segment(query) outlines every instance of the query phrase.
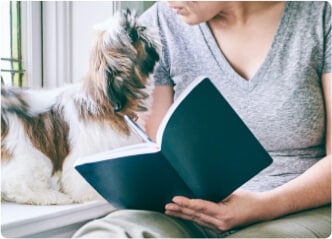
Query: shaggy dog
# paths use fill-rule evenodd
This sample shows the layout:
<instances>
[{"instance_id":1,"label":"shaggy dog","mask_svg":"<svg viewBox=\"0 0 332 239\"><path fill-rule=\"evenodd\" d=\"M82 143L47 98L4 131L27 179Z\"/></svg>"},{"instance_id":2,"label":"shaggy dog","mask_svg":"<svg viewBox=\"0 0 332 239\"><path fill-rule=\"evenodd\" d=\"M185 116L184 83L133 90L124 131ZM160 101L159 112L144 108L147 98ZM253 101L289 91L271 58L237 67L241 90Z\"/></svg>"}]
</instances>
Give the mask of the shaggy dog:
<instances>
[{"instance_id":1,"label":"shaggy dog","mask_svg":"<svg viewBox=\"0 0 332 239\"><path fill-rule=\"evenodd\" d=\"M79 157L130 144L136 143L140 140L131 133L124 119L125 115L133 116L138 112L145 112L148 107L148 97L152 89L151 74L159 58L160 44L156 33L152 30L140 25L135 13L125 10L119 12L109 21L98 27L96 40L91 52L89 69L86 78L80 83L53 90L38 90L1 87L1 199L18 203L44 205L55 204L65 204L90 200L96 198L97 194L74 169L73 165Z\"/></svg>"}]
</instances>

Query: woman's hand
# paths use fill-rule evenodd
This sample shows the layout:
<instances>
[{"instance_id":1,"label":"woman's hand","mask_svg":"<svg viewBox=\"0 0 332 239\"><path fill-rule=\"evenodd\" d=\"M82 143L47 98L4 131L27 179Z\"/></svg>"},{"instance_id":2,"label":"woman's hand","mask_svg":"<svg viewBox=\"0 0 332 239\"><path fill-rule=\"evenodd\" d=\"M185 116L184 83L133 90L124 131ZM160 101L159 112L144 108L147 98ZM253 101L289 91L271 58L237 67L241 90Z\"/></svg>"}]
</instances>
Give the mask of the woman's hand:
<instances>
[{"instance_id":1,"label":"woman's hand","mask_svg":"<svg viewBox=\"0 0 332 239\"><path fill-rule=\"evenodd\" d=\"M181 196L177 196L173 198L173 202L166 205L165 212L168 215L184 219L193 221L201 225L209 228L217 232L230 230L235 227L250 224L263 219L264 217L264 209L261 204L263 199L261 193L255 193L242 190L237 190L227 198L219 203L198 199L191 199Z\"/></svg>"},{"instance_id":2,"label":"woman's hand","mask_svg":"<svg viewBox=\"0 0 332 239\"><path fill-rule=\"evenodd\" d=\"M258 193L246 191L240 189L236 191L227 198L221 202L216 203L199 199L190 199L178 196L173 198L173 202L166 205L166 214L184 219L191 220L201 225L209 228L215 231L226 231L236 227L245 225L264 220L276 218L291 213L328 204L331 202L331 163L332 155L329 155L320 160L300 176L272 190Z\"/></svg>"}]
</instances>

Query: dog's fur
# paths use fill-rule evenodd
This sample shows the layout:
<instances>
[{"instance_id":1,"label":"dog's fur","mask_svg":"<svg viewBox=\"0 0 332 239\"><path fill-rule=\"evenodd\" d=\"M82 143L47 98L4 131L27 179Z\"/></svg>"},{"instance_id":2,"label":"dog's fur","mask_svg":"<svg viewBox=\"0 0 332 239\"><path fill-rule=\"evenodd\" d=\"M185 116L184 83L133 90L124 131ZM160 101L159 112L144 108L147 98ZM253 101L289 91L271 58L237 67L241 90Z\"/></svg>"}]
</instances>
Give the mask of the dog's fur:
<instances>
[{"instance_id":1,"label":"dog's fur","mask_svg":"<svg viewBox=\"0 0 332 239\"><path fill-rule=\"evenodd\" d=\"M138 142L138 138L132 135L124 120L124 116L146 111L148 107L148 97L152 88L151 74L159 59L160 45L157 35L151 30L139 25L136 15L128 10L124 10L114 15L113 19L98 27L96 40L91 52L89 69L86 78L80 83L53 90L38 90L1 87L1 196L2 200L11 201L19 203L43 205L81 202L95 198L96 193L73 168L74 163L79 157Z\"/></svg>"}]
</instances>

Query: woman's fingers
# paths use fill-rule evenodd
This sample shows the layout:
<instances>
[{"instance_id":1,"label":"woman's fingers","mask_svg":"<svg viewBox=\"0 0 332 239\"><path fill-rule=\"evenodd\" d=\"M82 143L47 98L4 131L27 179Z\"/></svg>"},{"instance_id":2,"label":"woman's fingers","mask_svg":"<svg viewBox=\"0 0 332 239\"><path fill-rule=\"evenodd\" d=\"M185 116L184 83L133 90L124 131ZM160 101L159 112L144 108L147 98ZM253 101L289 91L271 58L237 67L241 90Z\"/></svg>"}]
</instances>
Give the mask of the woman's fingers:
<instances>
[{"instance_id":1,"label":"woman's fingers","mask_svg":"<svg viewBox=\"0 0 332 239\"><path fill-rule=\"evenodd\" d=\"M199 199L189 199L185 197L175 197L173 200L174 203L167 204L165 210L166 208L165 214L177 217L184 219L193 221L203 226L207 227L211 229L220 231L224 230L223 221L219 219L221 211L221 206L216 203Z\"/></svg>"}]
</instances>

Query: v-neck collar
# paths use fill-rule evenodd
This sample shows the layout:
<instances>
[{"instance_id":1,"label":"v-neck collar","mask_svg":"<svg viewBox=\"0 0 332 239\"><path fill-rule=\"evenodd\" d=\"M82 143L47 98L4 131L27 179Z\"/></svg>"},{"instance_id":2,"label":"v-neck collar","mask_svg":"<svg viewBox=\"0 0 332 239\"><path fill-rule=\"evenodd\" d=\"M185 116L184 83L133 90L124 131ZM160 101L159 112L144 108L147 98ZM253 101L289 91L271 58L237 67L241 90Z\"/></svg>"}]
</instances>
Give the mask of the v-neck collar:
<instances>
[{"instance_id":1,"label":"v-neck collar","mask_svg":"<svg viewBox=\"0 0 332 239\"><path fill-rule=\"evenodd\" d=\"M263 62L257 70L253 77L251 79L247 80L240 75L230 64L219 47L207 23L200 23L199 27L211 53L214 57L218 65L222 72L228 72L224 75L230 75L231 80L242 88L246 90L251 91L259 82L267 71L270 66L274 56L275 51L279 46L285 34L288 23L291 15L289 9L292 2L286 1L281 19L279 23L278 27L271 45L265 58Z\"/></svg>"}]
</instances>

